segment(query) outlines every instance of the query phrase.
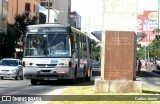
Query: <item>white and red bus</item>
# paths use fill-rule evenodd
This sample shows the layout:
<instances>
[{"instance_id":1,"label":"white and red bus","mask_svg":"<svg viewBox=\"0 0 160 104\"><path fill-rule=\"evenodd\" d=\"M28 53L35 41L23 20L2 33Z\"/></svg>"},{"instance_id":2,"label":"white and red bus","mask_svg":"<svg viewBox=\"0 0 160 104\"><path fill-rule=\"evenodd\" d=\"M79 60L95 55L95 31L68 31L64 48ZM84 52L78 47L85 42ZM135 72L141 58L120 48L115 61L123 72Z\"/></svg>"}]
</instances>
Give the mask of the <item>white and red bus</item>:
<instances>
[{"instance_id":1,"label":"white and red bus","mask_svg":"<svg viewBox=\"0 0 160 104\"><path fill-rule=\"evenodd\" d=\"M64 79L74 84L78 78L82 78L84 80L88 81L91 79L92 73L91 52L91 45L90 38L85 34L87 33L82 32L79 30L70 26L66 26L59 24L41 24L39 25L33 25L27 26L27 31L25 35L24 47L23 60L23 68L24 76L26 79L30 79L32 85L36 85L38 81L39 82L49 80L57 80Z\"/></svg>"}]
</instances>

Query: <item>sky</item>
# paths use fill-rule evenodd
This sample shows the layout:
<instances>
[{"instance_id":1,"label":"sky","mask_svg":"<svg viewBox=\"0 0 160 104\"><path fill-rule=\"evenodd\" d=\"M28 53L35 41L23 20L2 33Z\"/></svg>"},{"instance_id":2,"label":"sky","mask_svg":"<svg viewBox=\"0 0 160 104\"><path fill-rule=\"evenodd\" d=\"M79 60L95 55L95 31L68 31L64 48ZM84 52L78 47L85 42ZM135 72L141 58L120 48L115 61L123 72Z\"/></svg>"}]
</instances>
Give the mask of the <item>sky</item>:
<instances>
[{"instance_id":1,"label":"sky","mask_svg":"<svg viewBox=\"0 0 160 104\"><path fill-rule=\"evenodd\" d=\"M143 12L143 10L157 10L158 12L158 7L157 3L158 5L158 0L138 0L138 14L142 14Z\"/></svg>"},{"instance_id":2,"label":"sky","mask_svg":"<svg viewBox=\"0 0 160 104\"><path fill-rule=\"evenodd\" d=\"M89 33L93 31L97 31L101 30L102 19L101 15L102 17L102 0L71 0L71 11L75 11L80 15L82 16L82 25L81 27L82 31L87 31L85 32ZM157 7L158 1L159 0L138 0L138 14L142 14L144 10L158 10L158 5ZM91 39L93 37L92 35Z\"/></svg>"},{"instance_id":3,"label":"sky","mask_svg":"<svg viewBox=\"0 0 160 104\"><path fill-rule=\"evenodd\" d=\"M82 25L81 27L82 31L86 31L87 33L94 31L102 30L101 29L101 22L102 18L101 20L102 10L102 0L71 0L71 11L75 11L80 15L81 15L82 18L81 23L82 21ZM92 38L96 39L92 36L91 38Z\"/></svg>"}]
</instances>

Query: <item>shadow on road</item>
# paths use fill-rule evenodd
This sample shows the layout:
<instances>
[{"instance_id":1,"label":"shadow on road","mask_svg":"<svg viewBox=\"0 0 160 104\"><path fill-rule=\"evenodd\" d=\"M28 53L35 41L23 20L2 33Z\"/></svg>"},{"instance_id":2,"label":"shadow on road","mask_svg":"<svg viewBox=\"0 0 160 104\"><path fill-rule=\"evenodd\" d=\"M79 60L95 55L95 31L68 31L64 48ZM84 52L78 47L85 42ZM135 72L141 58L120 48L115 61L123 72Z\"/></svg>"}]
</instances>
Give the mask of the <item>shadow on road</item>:
<instances>
[{"instance_id":1,"label":"shadow on road","mask_svg":"<svg viewBox=\"0 0 160 104\"><path fill-rule=\"evenodd\" d=\"M160 92L158 91L153 91L143 90L142 93L153 94L160 94Z\"/></svg>"},{"instance_id":2,"label":"shadow on road","mask_svg":"<svg viewBox=\"0 0 160 104\"><path fill-rule=\"evenodd\" d=\"M48 85L46 86L87 86L94 85L94 80L88 81L83 82L82 79L77 79L75 84L71 84L66 80L55 80L42 82L38 82L38 85L44 86ZM36 85L28 85L31 86L38 86Z\"/></svg>"},{"instance_id":3,"label":"shadow on road","mask_svg":"<svg viewBox=\"0 0 160 104\"><path fill-rule=\"evenodd\" d=\"M158 75L153 74L153 72L156 73L154 71L152 72L144 71L140 71L142 72L137 73L139 72L136 72L136 76L141 77L160 77ZM158 72L157 73L158 74L159 73L160 76L160 72Z\"/></svg>"},{"instance_id":4,"label":"shadow on road","mask_svg":"<svg viewBox=\"0 0 160 104\"><path fill-rule=\"evenodd\" d=\"M92 77L95 77L91 79L93 80L89 81L85 81L85 82L81 79L76 79L76 84L71 84L67 81L69 80L53 80L42 82L38 82L38 85L40 85L44 86L42 85L46 86L44 85L51 86L89 86L94 85L94 82L95 78L100 76L100 71L93 71L92 73ZM32 86L37 86L35 85L29 85Z\"/></svg>"}]
</instances>

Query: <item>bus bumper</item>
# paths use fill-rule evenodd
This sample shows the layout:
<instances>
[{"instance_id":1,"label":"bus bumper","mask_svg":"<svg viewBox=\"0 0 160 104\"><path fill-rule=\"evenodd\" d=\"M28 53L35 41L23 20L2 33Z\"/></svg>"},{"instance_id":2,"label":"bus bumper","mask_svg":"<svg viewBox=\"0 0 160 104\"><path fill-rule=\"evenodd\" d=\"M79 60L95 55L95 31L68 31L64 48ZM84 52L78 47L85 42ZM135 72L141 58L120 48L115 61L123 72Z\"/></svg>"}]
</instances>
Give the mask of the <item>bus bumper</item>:
<instances>
[{"instance_id":1,"label":"bus bumper","mask_svg":"<svg viewBox=\"0 0 160 104\"><path fill-rule=\"evenodd\" d=\"M69 68L52 69L48 70L49 69L35 69L27 68L29 69L24 69L24 77L25 79L29 79L44 80L51 80L66 79L72 79L73 77L73 70Z\"/></svg>"}]
</instances>

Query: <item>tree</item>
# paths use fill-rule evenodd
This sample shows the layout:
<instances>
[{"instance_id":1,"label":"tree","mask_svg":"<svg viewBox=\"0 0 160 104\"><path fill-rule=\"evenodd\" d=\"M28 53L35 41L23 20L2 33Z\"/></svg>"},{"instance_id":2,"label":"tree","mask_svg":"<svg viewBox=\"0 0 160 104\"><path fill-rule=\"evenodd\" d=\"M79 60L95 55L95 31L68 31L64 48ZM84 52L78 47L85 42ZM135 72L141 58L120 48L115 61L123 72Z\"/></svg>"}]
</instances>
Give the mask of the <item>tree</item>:
<instances>
[{"instance_id":1,"label":"tree","mask_svg":"<svg viewBox=\"0 0 160 104\"><path fill-rule=\"evenodd\" d=\"M139 49L137 52L137 56L136 56L139 60L140 58L144 59L145 57L145 46L143 46L140 48Z\"/></svg>"},{"instance_id":2,"label":"tree","mask_svg":"<svg viewBox=\"0 0 160 104\"><path fill-rule=\"evenodd\" d=\"M38 17L36 16L31 17L29 13L28 12L24 12L24 13L20 15L21 14L16 15L15 18L15 23L14 24L18 30L17 38L18 36L20 39L20 36L22 41L24 36L21 35L25 34L26 28L28 25L33 25L38 23Z\"/></svg>"},{"instance_id":3,"label":"tree","mask_svg":"<svg viewBox=\"0 0 160 104\"><path fill-rule=\"evenodd\" d=\"M13 33L15 37L13 38L16 40L14 40L16 44L17 44L17 43L19 40L21 36L22 32L13 24L8 24L7 29L12 30L13 30Z\"/></svg>"},{"instance_id":4,"label":"tree","mask_svg":"<svg viewBox=\"0 0 160 104\"><path fill-rule=\"evenodd\" d=\"M15 37L16 37L14 32L15 31L10 28L6 28L8 29L5 31L0 32L0 58L10 57L14 57L15 47L16 43L15 42Z\"/></svg>"},{"instance_id":5,"label":"tree","mask_svg":"<svg viewBox=\"0 0 160 104\"><path fill-rule=\"evenodd\" d=\"M25 34L26 28L28 25L32 25L37 24L38 17L36 16L31 17L28 12L26 12L21 15L19 14L15 16L15 23L13 24L8 24L7 29L8 30L0 32L0 58L10 57L14 57L15 49L17 46L17 44L19 40L22 41L24 36L22 35Z\"/></svg>"},{"instance_id":6,"label":"tree","mask_svg":"<svg viewBox=\"0 0 160 104\"><path fill-rule=\"evenodd\" d=\"M156 63L156 58L157 60L158 56L160 56L160 38L156 37L153 41L149 46L149 49L150 53L153 57Z\"/></svg>"},{"instance_id":7,"label":"tree","mask_svg":"<svg viewBox=\"0 0 160 104\"><path fill-rule=\"evenodd\" d=\"M100 61L101 57L100 52L101 54L101 48L99 44L99 42L97 42L94 40L91 41L92 47L92 56L94 60L96 60Z\"/></svg>"}]
</instances>

